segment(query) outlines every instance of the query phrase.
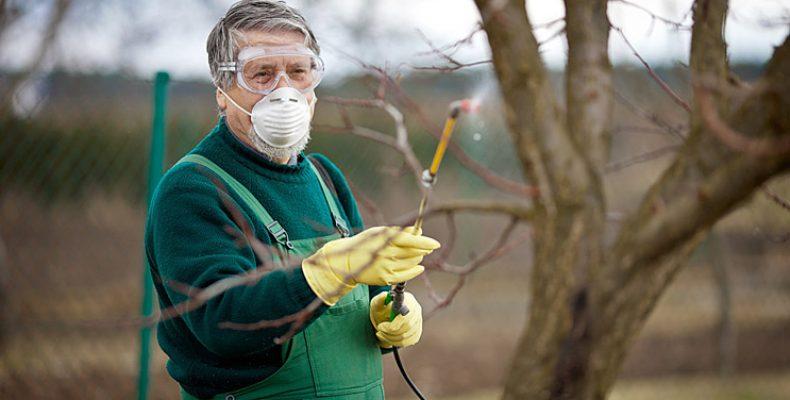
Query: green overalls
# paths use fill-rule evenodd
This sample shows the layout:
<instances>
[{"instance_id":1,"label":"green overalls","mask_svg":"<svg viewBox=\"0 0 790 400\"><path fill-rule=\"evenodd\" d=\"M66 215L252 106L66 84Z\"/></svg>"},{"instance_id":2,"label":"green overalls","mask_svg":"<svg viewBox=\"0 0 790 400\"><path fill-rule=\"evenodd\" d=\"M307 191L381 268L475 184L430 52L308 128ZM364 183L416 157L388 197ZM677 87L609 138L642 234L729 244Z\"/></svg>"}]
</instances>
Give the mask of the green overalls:
<instances>
[{"instance_id":1,"label":"green overalls","mask_svg":"<svg viewBox=\"0 0 790 400\"><path fill-rule=\"evenodd\" d=\"M367 285L359 284L307 327L282 346L284 363L274 374L259 382L247 387L215 396L214 399L235 400L281 399L287 400L306 399L359 399L384 399L381 353L369 317L369 291ZM290 241L287 234L280 224L274 220L258 201L244 186L207 158L196 154L189 154L181 159L179 163L190 162L204 166L215 174L234 192L240 197L267 229L274 240L272 245L284 254L293 254L303 257L311 255L322 245L328 241L349 235L349 230L329 189L311 161L310 166L320 182L324 196L329 206L337 232L326 236ZM186 400L199 400L181 389L181 397Z\"/></svg>"}]
</instances>

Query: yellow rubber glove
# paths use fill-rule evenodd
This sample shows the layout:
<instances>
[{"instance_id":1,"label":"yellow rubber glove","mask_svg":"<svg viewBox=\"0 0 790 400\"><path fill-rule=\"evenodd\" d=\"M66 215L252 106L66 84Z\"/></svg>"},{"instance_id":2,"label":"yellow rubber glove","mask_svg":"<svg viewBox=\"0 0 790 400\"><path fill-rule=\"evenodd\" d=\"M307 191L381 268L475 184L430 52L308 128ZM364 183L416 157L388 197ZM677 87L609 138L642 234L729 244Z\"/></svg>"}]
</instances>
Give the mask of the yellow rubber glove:
<instances>
[{"instance_id":1,"label":"yellow rubber glove","mask_svg":"<svg viewBox=\"0 0 790 400\"><path fill-rule=\"evenodd\" d=\"M397 315L393 321L389 321L391 313L392 302L386 305L384 304L387 293L385 292L377 295L370 301L370 318L373 325L376 329L376 335L378 339L380 347L387 348L394 347L405 347L413 345L419 341L422 331L422 309L419 303L411 293L404 292L404 305L408 306L409 312L405 315Z\"/></svg>"},{"instance_id":2,"label":"yellow rubber glove","mask_svg":"<svg viewBox=\"0 0 790 400\"><path fill-rule=\"evenodd\" d=\"M303 260L302 268L307 281L313 291L328 305L334 305L340 298L351 290L359 283L382 286L410 280L424 271L424 267L419 264L425 256L441 246L435 239L421 235L421 231L416 231L412 228L390 227L375 227L366 230L352 237L333 240L325 244L314 254Z\"/></svg>"}]
</instances>

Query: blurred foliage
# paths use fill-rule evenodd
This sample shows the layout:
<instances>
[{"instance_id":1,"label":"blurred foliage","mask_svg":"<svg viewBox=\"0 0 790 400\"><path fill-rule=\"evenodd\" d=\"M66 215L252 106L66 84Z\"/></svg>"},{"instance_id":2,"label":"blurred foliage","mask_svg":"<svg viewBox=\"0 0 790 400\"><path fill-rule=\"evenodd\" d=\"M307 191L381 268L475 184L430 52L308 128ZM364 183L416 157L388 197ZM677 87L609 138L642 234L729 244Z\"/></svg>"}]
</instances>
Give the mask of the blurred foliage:
<instances>
[{"instance_id":1,"label":"blurred foliage","mask_svg":"<svg viewBox=\"0 0 790 400\"><path fill-rule=\"evenodd\" d=\"M115 127L103 121L71 126L67 128L41 124L34 121L7 118L0 121L3 134L0 138L0 186L4 191L12 188L21 189L45 203L63 200L76 200L94 189L110 193L119 192L126 198L139 202L144 198L148 139L147 135L127 135L111 133Z\"/></svg>"}]
</instances>

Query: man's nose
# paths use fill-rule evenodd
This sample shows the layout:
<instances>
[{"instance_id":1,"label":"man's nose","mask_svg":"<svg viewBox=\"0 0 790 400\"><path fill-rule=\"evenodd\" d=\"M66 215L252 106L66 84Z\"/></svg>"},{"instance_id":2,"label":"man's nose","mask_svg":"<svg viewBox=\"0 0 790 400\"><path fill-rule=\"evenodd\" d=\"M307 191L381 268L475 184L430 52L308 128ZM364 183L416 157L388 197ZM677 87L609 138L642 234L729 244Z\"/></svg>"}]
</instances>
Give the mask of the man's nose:
<instances>
[{"instance_id":1,"label":"man's nose","mask_svg":"<svg viewBox=\"0 0 790 400\"><path fill-rule=\"evenodd\" d=\"M278 75L277 80L278 78L277 83L274 89L278 89L283 87L287 87L289 86L287 80L287 75L283 73L282 73Z\"/></svg>"}]
</instances>

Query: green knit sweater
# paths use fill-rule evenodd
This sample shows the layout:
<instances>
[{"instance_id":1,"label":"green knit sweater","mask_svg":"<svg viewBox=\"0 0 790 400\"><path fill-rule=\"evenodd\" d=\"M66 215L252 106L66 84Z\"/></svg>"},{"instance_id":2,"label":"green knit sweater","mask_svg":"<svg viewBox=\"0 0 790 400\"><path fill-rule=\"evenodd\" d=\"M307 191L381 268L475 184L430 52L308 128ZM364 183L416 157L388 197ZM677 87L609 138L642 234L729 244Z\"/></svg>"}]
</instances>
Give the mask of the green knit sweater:
<instances>
[{"instance_id":1,"label":"green knit sweater","mask_svg":"<svg viewBox=\"0 0 790 400\"><path fill-rule=\"evenodd\" d=\"M222 321L247 322L276 319L299 311L316 298L306 281L301 268L273 270L254 285L234 288L210 300L203 306L182 316L158 323L158 342L169 358L167 368L172 377L190 394L203 398L250 385L272 375L282 364L281 347L272 340L287 331L289 326L251 331L222 329L218 326ZM239 245L226 229L240 229L233 221L208 173L193 164L177 165L167 172L156 189L146 224L145 249L161 307L165 308L186 301L181 284L202 289L218 280L254 269L259 262L249 245ZM279 221L292 240L328 235L333 223L319 183L303 153L299 155L296 165L278 165L240 142L221 119L218 124L192 151L210 159L248 188L275 220ZM352 194L340 170L323 155L314 154L330 175L339 198L340 210L354 232L362 231L363 223ZM252 226L257 238L268 245L272 242L264 226L234 193L229 194ZM371 287L371 297L387 288ZM313 318L326 311L324 305Z\"/></svg>"}]
</instances>

